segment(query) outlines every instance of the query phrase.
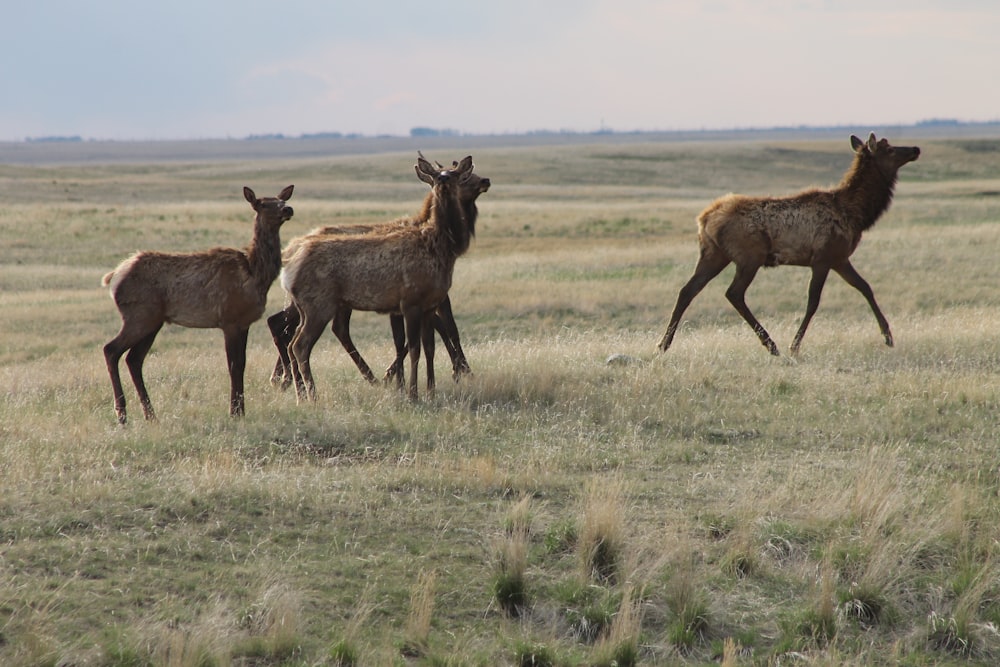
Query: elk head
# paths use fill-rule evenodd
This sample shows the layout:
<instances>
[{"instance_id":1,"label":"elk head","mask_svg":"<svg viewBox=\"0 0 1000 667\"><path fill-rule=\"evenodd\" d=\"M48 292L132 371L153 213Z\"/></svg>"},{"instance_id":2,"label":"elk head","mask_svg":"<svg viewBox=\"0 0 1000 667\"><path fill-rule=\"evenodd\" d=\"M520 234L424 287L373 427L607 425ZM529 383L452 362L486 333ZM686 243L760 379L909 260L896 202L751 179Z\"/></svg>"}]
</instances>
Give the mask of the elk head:
<instances>
[{"instance_id":1,"label":"elk head","mask_svg":"<svg viewBox=\"0 0 1000 667\"><path fill-rule=\"evenodd\" d=\"M257 213L259 219L273 221L278 227L293 216L294 212L293 208L286 205L286 201L292 197L294 185L289 185L280 192L277 198L267 197L258 199L252 189L244 186L244 195L246 199Z\"/></svg>"},{"instance_id":2,"label":"elk head","mask_svg":"<svg viewBox=\"0 0 1000 667\"><path fill-rule=\"evenodd\" d=\"M432 187L439 182L447 181L454 177L458 179L458 183L462 185L473 176L473 164L471 156L467 156L459 162L455 162L452 169L447 169L439 164L435 167L419 153L415 170L419 179Z\"/></svg>"},{"instance_id":3,"label":"elk head","mask_svg":"<svg viewBox=\"0 0 1000 667\"><path fill-rule=\"evenodd\" d=\"M887 177L894 177L899 168L907 163L918 159L920 152L920 147L894 147L884 138L877 140L874 133L871 133L866 143L855 135L851 135L851 146L857 155L869 155L874 161L880 172Z\"/></svg>"}]
</instances>

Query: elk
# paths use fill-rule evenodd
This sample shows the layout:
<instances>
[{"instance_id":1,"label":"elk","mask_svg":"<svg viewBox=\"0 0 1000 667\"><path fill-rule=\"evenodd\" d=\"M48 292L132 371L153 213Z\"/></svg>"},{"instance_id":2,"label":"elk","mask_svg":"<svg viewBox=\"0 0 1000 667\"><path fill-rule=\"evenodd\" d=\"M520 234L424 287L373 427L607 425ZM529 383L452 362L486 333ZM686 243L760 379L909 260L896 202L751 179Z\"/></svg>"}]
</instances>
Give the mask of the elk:
<instances>
[{"instance_id":1,"label":"elk","mask_svg":"<svg viewBox=\"0 0 1000 667\"><path fill-rule=\"evenodd\" d=\"M289 185L275 198L258 198L250 188L244 187L244 196L256 213L252 240L246 249L215 248L200 252L182 253L140 252L126 259L115 269L103 277L102 284L108 287L122 319L121 330L103 349L114 392L115 411L120 424L126 424L126 403L119 373L119 359L127 350L126 363L147 420L155 420L155 414L143 378L143 362L163 324L171 323L194 328L219 328L223 331L231 384L230 415L244 415L244 376L249 326L263 315L268 291L281 269L281 247L279 231L282 224L293 216L293 209L285 203L292 195L294 186Z\"/></svg>"},{"instance_id":2,"label":"elk","mask_svg":"<svg viewBox=\"0 0 1000 667\"><path fill-rule=\"evenodd\" d=\"M401 227L427 224L431 210L433 193L428 193L419 212L415 215L386 223L328 226L315 229L304 236L291 240L283 252L283 259L288 260L305 241L321 236L387 233ZM297 309L291 304L266 320L279 355L270 379L271 384L286 389L292 381L292 374L287 350L300 320ZM431 315L433 325L440 335L452 361L453 377L456 381L464 374L470 374L471 370L460 343L460 337L451 308L450 299L447 295ZM460 185L458 196L471 235L475 235L475 223L478 216L476 201L480 194L485 193L491 186L490 179L472 175ZM403 362L407 352L402 314L392 313L390 318L397 357L385 372L384 382L394 378L401 388L403 381ZM349 337L340 341L366 380L373 383L377 380ZM417 177L433 186L433 179L418 168ZM350 311L344 308L342 318L349 321ZM445 169L440 163L436 163L439 170ZM339 336L341 332L334 328L334 333ZM425 158L418 152L420 161Z\"/></svg>"},{"instance_id":3,"label":"elk","mask_svg":"<svg viewBox=\"0 0 1000 667\"><path fill-rule=\"evenodd\" d=\"M850 141L855 154L853 162L836 188L829 190L808 190L795 195L778 198L728 194L714 201L698 217L699 257L693 275L680 291L666 331L658 347L665 352L670 346L683 313L700 291L730 263L735 263L735 275L726 293L727 298L773 356L779 354L777 346L746 305L745 293L760 268L784 265L809 266L812 270L806 312L791 345L790 354L796 355L810 321L818 307L824 284L831 268L864 296L873 311L887 347L894 345L888 322L876 302L871 288L849 261L863 235L890 206L899 168L920 157L919 147L893 147L885 138L878 140L872 132L866 143L852 134Z\"/></svg>"},{"instance_id":4,"label":"elk","mask_svg":"<svg viewBox=\"0 0 1000 667\"><path fill-rule=\"evenodd\" d=\"M301 321L288 348L298 400L315 399L315 385L310 366L310 354L327 323L333 321L333 330L346 348L350 345L349 317L353 309L403 315L411 373L407 392L412 400L417 398L417 371L422 341L427 363L427 391L434 393L433 349L435 332L429 324L430 315L448 295L456 258L468 251L473 231L465 217L458 197L461 187L475 176L470 155L452 169L436 169L425 160L419 159L415 168L420 179L434 183L426 204L426 222L419 225L401 225L387 232L356 235L321 236L305 239L287 262L282 272L281 281L299 314Z\"/></svg>"}]
</instances>

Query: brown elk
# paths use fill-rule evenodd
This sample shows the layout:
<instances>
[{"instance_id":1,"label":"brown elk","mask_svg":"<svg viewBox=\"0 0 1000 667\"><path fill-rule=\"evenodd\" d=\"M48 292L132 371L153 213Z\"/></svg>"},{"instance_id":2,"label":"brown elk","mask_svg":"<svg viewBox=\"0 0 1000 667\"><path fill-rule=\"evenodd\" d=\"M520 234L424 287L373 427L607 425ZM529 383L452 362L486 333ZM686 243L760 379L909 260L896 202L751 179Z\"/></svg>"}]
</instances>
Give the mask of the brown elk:
<instances>
[{"instance_id":1,"label":"brown elk","mask_svg":"<svg viewBox=\"0 0 1000 667\"><path fill-rule=\"evenodd\" d=\"M417 161L416 170L422 181L429 178L433 183L426 224L398 226L390 232L355 235L322 236L304 240L283 268L281 280L300 316L301 321L289 347L292 371L299 399L315 398L315 385L310 366L310 354L327 323L331 321L340 341L349 341L349 316L353 309L403 315L410 364L409 397L417 397L417 371L422 341L427 363L427 389L432 394L434 387L433 351L435 330L429 325L429 316L447 296L456 259L468 250L472 234L458 197L460 187L475 177L471 155L452 169L436 169L422 158Z\"/></svg>"},{"instance_id":2,"label":"brown elk","mask_svg":"<svg viewBox=\"0 0 1000 667\"><path fill-rule=\"evenodd\" d=\"M127 350L126 362L147 420L156 418L143 378L143 362L163 324L170 323L196 328L219 328L223 331L231 384L230 413L234 416L244 415L244 376L249 326L263 315L268 290L281 269L280 226L293 215L292 207L285 205L295 186L289 185L275 198L258 199L250 188L244 187L244 196L256 213L252 241L246 249L216 248L201 252L181 253L140 252L125 260L113 271L104 276L103 285L108 286L122 318L122 326L117 336L104 346L104 353L113 388L115 410L120 424L126 424L126 404L118 367L120 358Z\"/></svg>"},{"instance_id":3,"label":"brown elk","mask_svg":"<svg viewBox=\"0 0 1000 667\"><path fill-rule=\"evenodd\" d=\"M863 232L873 226L890 205L899 168L919 157L919 147L894 147L884 138L877 142L873 132L866 143L852 134L850 141L856 157L837 188L830 190L809 190L792 196L777 198L728 194L714 201L698 217L699 258L693 275L680 291L666 331L659 345L661 352L669 348L684 311L699 292L731 262L736 266L735 275L726 293L726 297L773 355L779 355L777 346L746 305L745 293L760 268L784 265L810 266L812 271L806 312L790 348L791 355L797 354L808 325L818 307L824 283L831 269L864 296L873 311L886 344L891 347L893 342L888 323L876 302L871 288L848 260L860 242Z\"/></svg>"},{"instance_id":4,"label":"brown elk","mask_svg":"<svg viewBox=\"0 0 1000 667\"><path fill-rule=\"evenodd\" d=\"M423 225L428 221L432 207L432 193L428 193L419 212L415 215L386 223L329 226L318 228L289 242L282 254L287 261L304 241L321 236L387 233L401 227ZM293 381L287 349L301 319L294 305L289 305L266 320L279 355L271 376L271 383L284 389ZM450 298L446 296L431 315L433 326L440 335L452 361L453 377L457 382L461 375L471 373L471 368L462 349L458 330L451 307ZM460 185L458 197L471 235L475 235L475 225L478 215L477 198L491 187L490 178L470 177ZM397 358L386 370L384 378L387 382L394 378L401 387L403 382L403 362L407 352L402 314L392 313L390 318ZM346 338L340 341L367 381L375 383L375 376L354 345L348 334ZM433 179L418 169L417 175L433 187ZM349 321L350 311L345 308L341 313L343 323ZM339 336L347 331L334 327L333 332ZM445 168L437 162L438 170Z\"/></svg>"}]
</instances>

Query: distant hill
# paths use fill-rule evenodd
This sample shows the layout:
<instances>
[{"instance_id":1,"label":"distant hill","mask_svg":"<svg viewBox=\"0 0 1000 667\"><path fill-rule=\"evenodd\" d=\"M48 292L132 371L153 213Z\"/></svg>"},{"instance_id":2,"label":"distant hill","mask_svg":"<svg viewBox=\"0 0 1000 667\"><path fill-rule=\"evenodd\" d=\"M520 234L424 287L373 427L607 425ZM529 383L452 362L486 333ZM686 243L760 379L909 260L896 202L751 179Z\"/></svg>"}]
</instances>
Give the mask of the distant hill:
<instances>
[{"instance_id":1,"label":"distant hill","mask_svg":"<svg viewBox=\"0 0 1000 667\"><path fill-rule=\"evenodd\" d=\"M86 140L76 137L53 137L32 139L21 142L0 142L0 164L23 164L96 163L241 160L312 157L342 155L447 150L469 150L505 147L585 144L611 145L650 142L819 140L845 138L851 133L866 134L870 131L898 142L927 138L945 138L1000 137L1000 122L967 123L949 119L932 119L912 125L883 126L783 127L756 129L660 131L652 132L617 132L605 129L591 133L540 131L522 134L466 135L450 130L414 129L409 136L375 136L344 135L334 132L318 133L292 137L279 134L254 136L243 139L221 139L158 141L120 141Z\"/></svg>"}]
</instances>

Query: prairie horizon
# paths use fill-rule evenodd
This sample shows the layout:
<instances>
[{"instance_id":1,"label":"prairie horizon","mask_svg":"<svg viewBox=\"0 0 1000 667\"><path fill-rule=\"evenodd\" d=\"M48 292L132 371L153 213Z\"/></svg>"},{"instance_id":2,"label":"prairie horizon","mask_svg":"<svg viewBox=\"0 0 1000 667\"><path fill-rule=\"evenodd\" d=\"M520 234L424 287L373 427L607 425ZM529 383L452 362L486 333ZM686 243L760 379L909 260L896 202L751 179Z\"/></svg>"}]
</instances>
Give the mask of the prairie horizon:
<instances>
[{"instance_id":1,"label":"prairie horizon","mask_svg":"<svg viewBox=\"0 0 1000 667\"><path fill-rule=\"evenodd\" d=\"M159 140L119 140L73 137L34 138L18 142L0 141L0 164L40 164L143 162L277 158L304 158L321 156L360 155L423 150L458 150L580 145L584 144L611 145L671 142L794 141L840 140L852 133L867 135L870 130L881 136L934 139L988 138L1000 135L1000 121L968 122L941 120L909 125L865 125L776 127L624 132L614 131L579 132L540 130L534 132L494 134L434 133L418 135L346 135L331 133L295 136L265 135L256 137Z\"/></svg>"}]
</instances>

